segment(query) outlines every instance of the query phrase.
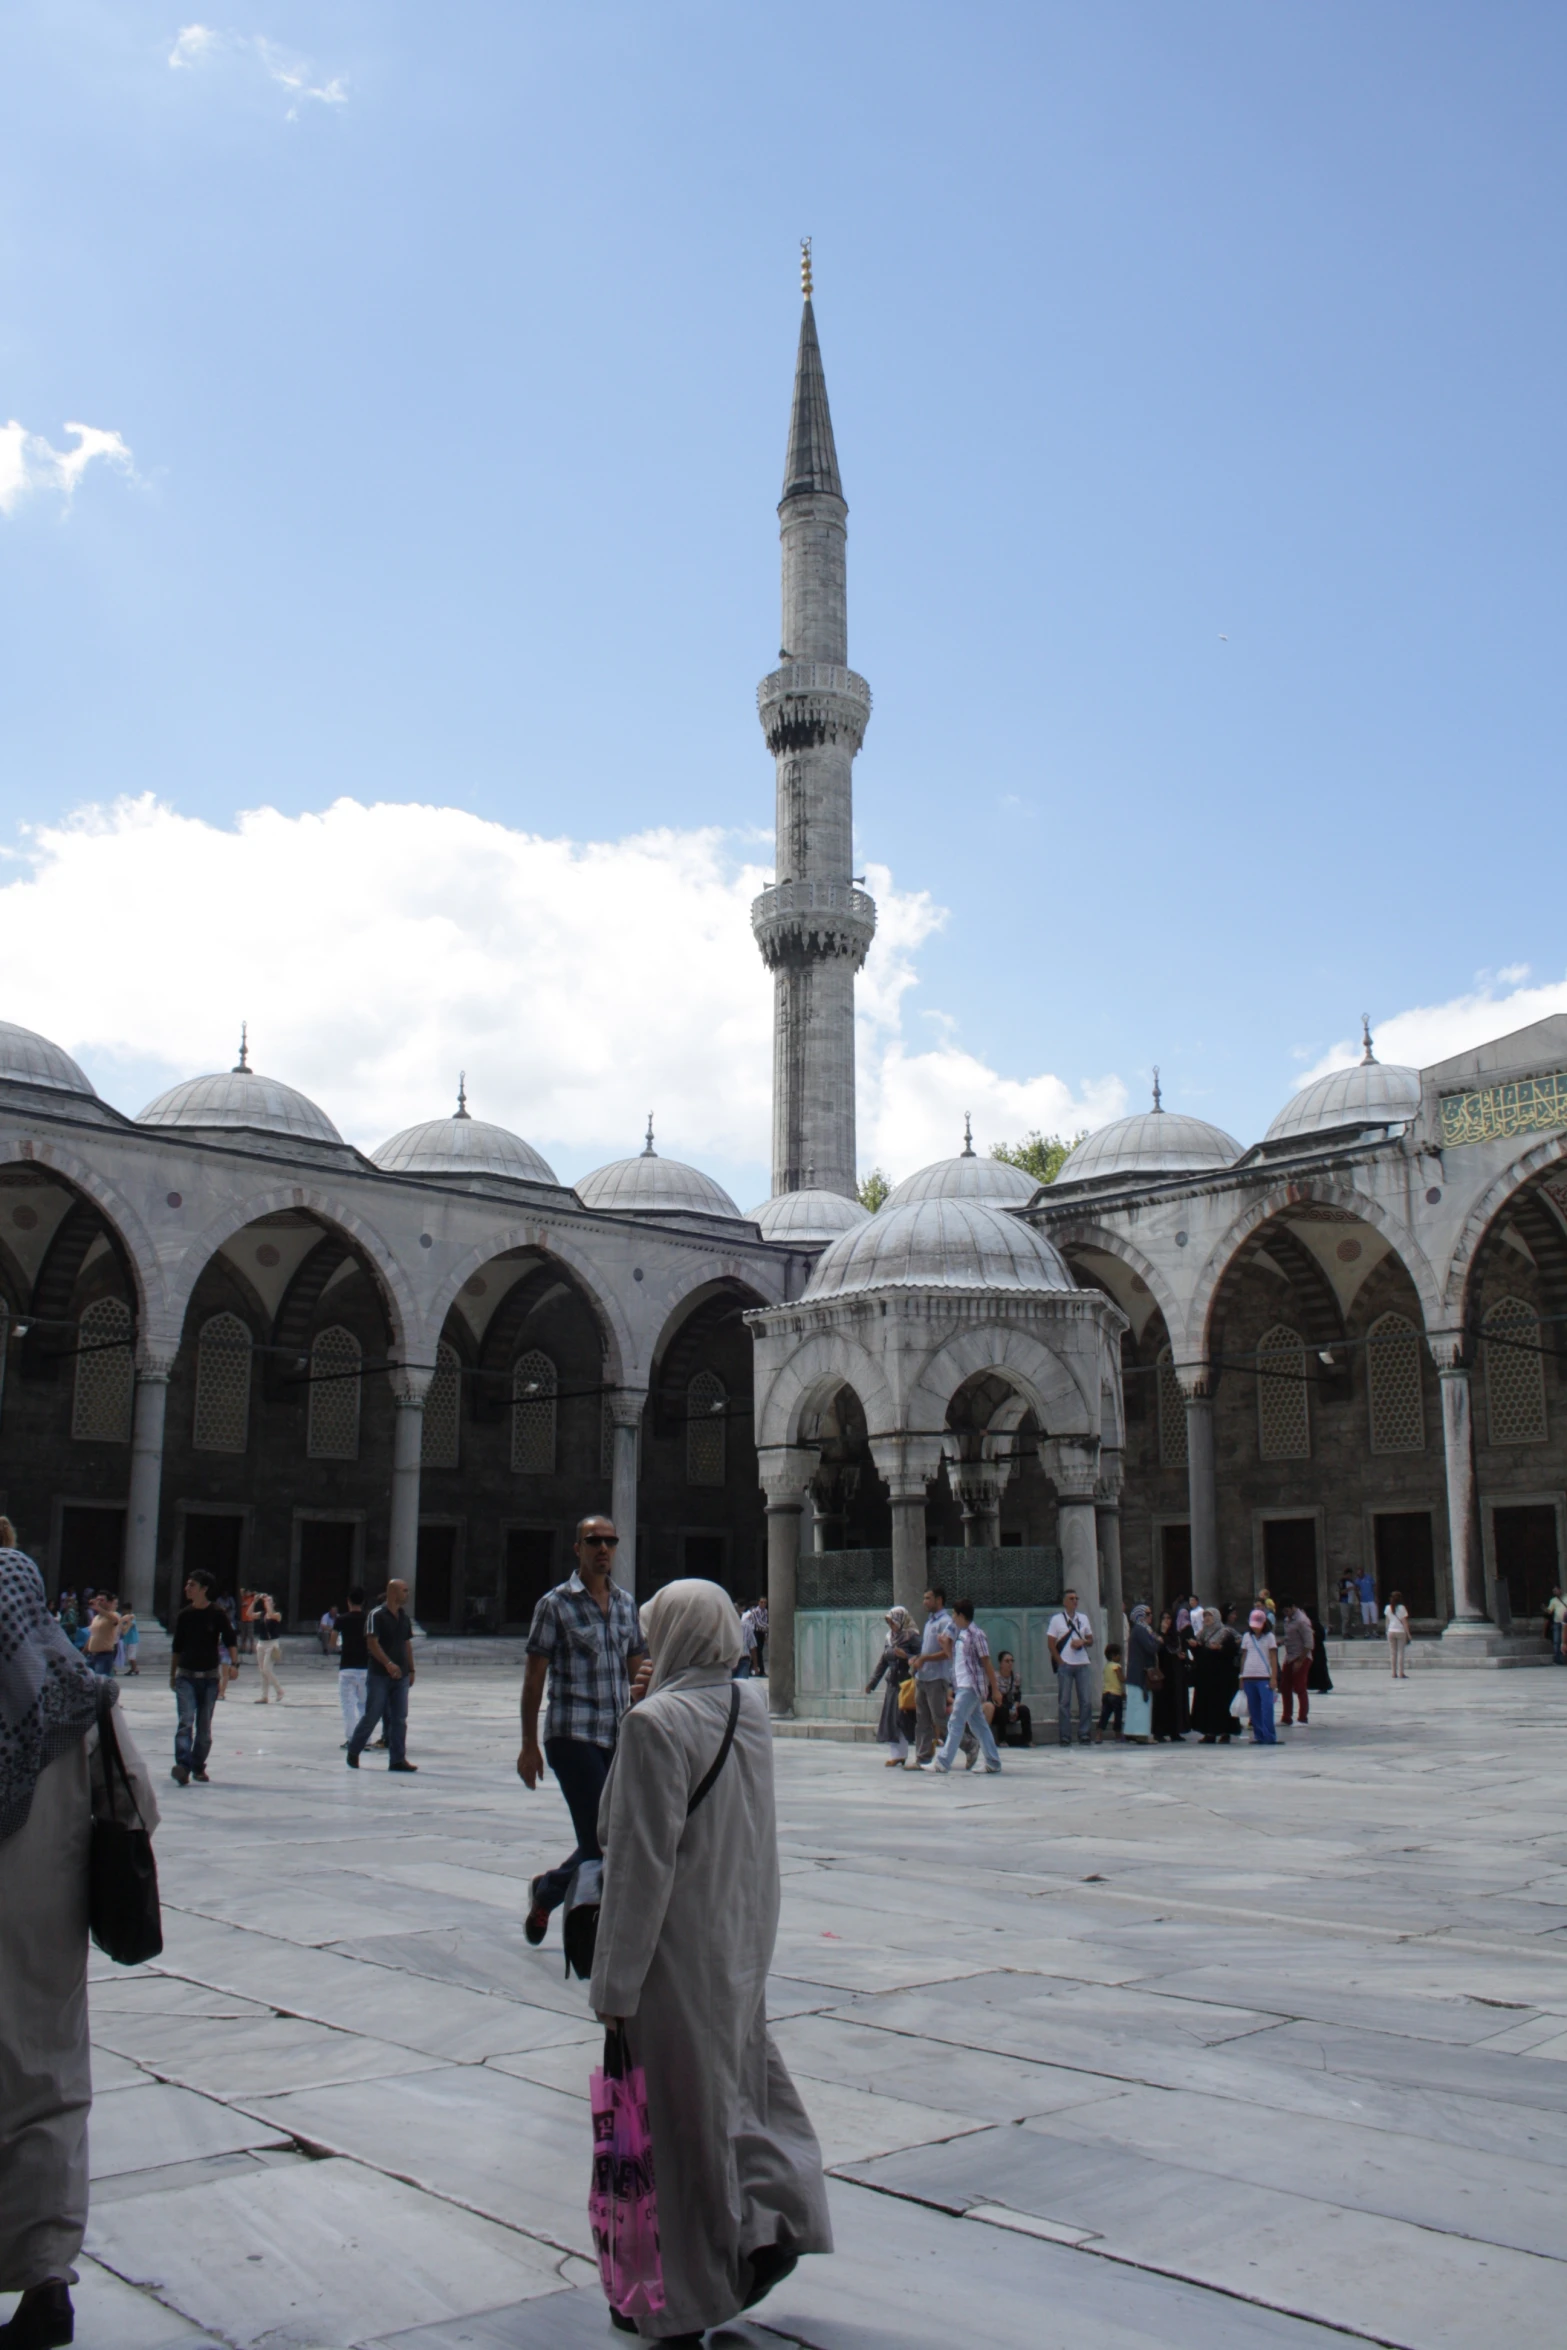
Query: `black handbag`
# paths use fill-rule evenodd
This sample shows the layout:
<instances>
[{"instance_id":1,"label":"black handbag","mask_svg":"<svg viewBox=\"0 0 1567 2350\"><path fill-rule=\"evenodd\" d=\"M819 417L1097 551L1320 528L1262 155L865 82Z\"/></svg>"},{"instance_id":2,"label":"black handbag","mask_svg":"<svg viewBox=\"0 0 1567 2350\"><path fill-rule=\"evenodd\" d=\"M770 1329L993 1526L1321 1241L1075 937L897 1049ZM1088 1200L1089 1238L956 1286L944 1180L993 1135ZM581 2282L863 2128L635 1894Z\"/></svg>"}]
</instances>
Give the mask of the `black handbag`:
<instances>
[{"instance_id":1,"label":"black handbag","mask_svg":"<svg viewBox=\"0 0 1567 2350\"><path fill-rule=\"evenodd\" d=\"M568 1889L563 1924L564 1972L568 1980L573 1970L583 1981L591 1977L595 1958L602 1880L602 1860L580 1862ZM689 1819L708 1794L728 1759L737 1726L740 1702L740 1684L732 1682L728 1721L717 1756L689 1799L685 1816Z\"/></svg>"},{"instance_id":2,"label":"black handbag","mask_svg":"<svg viewBox=\"0 0 1567 2350\"><path fill-rule=\"evenodd\" d=\"M104 1705L99 1712L99 1750L111 1816L115 1810L115 1771L138 1824L128 1828L116 1817L92 1817L89 1860L89 1924L92 1941L115 1963L130 1966L148 1961L162 1953L161 1913L151 1835L143 1823L118 1743L113 1705Z\"/></svg>"}]
</instances>

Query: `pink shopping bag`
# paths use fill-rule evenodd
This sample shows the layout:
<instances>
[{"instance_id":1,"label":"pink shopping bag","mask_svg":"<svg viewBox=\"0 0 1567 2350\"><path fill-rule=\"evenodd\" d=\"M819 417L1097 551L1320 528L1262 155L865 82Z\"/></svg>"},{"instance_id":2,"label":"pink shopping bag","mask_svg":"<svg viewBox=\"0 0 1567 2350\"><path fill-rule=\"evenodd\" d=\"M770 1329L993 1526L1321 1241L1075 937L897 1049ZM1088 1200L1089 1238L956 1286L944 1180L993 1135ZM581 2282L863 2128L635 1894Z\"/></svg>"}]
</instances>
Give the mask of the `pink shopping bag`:
<instances>
[{"instance_id":1,"label":"pink shopping bag","mask_svg":"<svg viewBox=\"0 0 1567 2350\"><path fill-rule=\"evenodd\" d=\"M592 2072L590 2086L594 2147L589 2213L603 2287L612 2310L634 2319L664 2310L653 2153L643 2070L632 2063L623 2025L607 2030L603 2067Z\"/></svg>"}]
</instances>

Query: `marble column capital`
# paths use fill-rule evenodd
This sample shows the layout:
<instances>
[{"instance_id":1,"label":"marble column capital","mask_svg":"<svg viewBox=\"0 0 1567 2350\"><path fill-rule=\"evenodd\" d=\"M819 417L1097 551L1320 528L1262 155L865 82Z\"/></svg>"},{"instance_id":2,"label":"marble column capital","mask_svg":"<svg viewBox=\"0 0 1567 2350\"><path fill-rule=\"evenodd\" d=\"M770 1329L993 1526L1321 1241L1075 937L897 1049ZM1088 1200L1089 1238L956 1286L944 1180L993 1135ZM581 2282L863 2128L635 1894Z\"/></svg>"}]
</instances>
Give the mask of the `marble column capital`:
<instances>
[{"instance_id":1,"label":"marble column capital","mask_svg":"<svg viewBox=\"0 0 1567 2350\"><path fill-rule=\"evenodd\" d=\"M435 1374L433 1367L398 1365L390 1373L394 1405L398 1410L423 1409Z\"/></svg>"},{"instance_id":2,"label":"marble column capital","mask_svg":"<svg viewBox=\"0 0 1567 2350\"><path fill-rule=\"evenodd\" d=\"M819 1459L819 1448L801 1446L775 1446L761 1449L758 1454L758 1476L769 1512L780 1511L798 1512L803 1509L808 1488L816 1472Z\"/></svg>"},{"instance_id":3,"label":"marble column capital","mask_svg":"<svg viewBox=\"0 0 1567 2350\"><path fill-rule=\"evenodd\" d=\"M1046 1472L1056 1487L1059 1500L1064 1503L1079 1502L1093 1503L1100 1477L1100 1445L1097 1437L1047 1439L1041 1446L1041 1459Z\"/></svg>"},{"instance_id":4,"label":"marble column capital","mask_svg":"<svg viewBox=\"0 0 1567 2350\"><path fill-rule=\"evenodd\" d=\"M147 1339L140 1339L136 1342L134 1356L135 1374L138 1382L167 1383L171 1377L178 1351L177 1344L161 1343Z\"/></svg>"},{"instance_id":5,"label":"marble column capital","mask_svg":"<svg viewBox=\"0 0 1567 2350\"><path fill-rule=\"evenodd\" d=\"M930 1483L940 1470L943 1454L943 1440L939 1434L900 1433L870 1438L870 1449L878 1473L887 1485L892 1501L924 1501Z\"/></svg>"},{"instance_id":6,"label":"marble column capital","mask_svg":"<svg viewBox=\"0 0 1567 2350\"><path fill-rule=\"evenodd\" d=\"M1467 1333L1460 1329L1427 1333L1427 1345L1439 1375L1443 1379L1468 1378L1474 1368L1467 1342Z\"/></svg>"},{"instance_id":7,"label":"marble column capital","mask_svg":"<svg viewBox=\"0 0 1567 2350\"><path fill-rule=\"evenodd\" d=\"M1193 1361L1186 1363L1174 1363L1170 1366L1187 1403L1211 1403L1217 1379L1217 1368L1205 1361Z\"/></svg>"},{"instance_id":8,"label":"marble column capital","mask_svg":"<svg viewBox=\"0 0 1567 2350\"><path fill-rule=\"evenodd\" d=\"M606 1388L603 1393L610 1418L615 1427L630 1427L640 1430L647 1399L647 1390L643 1388Z\"/></svg>"}]
</instances>

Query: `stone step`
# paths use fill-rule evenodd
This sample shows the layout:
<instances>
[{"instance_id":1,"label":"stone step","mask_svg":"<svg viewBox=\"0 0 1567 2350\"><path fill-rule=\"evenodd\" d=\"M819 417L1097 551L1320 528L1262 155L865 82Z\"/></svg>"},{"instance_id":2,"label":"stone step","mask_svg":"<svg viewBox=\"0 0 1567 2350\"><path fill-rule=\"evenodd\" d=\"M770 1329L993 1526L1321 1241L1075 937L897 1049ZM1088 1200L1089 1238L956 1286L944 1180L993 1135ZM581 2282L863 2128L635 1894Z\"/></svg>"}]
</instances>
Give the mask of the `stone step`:
<instances>
[{"instance_id":1,"label":"stone step","mask_svg":"<svg viewBox=\"0 0 1567 2350\"><path fill-rule=\"evenodd\" d=\"M1551 1665L1551 1651L1536 1635L1490 1632L1443 1638L1411 1640L1406 1660L1407 1670L1506 1669ZM1326 1653L1332 1672L1390 1671L1386 1639L1379 1636L1358 1640L1328 1639Z\"/></svg>"}]
</instances>

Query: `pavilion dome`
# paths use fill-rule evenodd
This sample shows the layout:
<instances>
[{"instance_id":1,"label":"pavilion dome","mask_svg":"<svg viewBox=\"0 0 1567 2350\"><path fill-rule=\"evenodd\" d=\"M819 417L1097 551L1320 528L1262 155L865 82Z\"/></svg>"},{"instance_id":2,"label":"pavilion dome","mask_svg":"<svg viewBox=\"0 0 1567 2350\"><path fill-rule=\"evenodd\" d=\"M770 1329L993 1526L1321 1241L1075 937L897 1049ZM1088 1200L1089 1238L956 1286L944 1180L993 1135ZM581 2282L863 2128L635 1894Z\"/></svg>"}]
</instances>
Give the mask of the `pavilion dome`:
<instances>
[{"instance_id":1,"label":"pavilion dome","mask_svg":"<svg viewBox=\"0 0 1567 2350\"><path fill-rule=\"evenodd\" d=\"M21 1083L43 1089L95 1098L95 1089L77 1063L64 1050L42 1036L17 1025L0 1020L0 1080Z\"/></svg>"},{"instance_id":2,"label":"pavilion dome","mask_svg":"<svg viewBox=\"0 0 1567 2350\"><path fill-rule=\"evenodd\" d=\"M1223 1129L1191 1115L1163 1109L1156 1071L1153 1106L1099 1128L1073 1149L1052 1186L1053 1190L1111 1177L1134 1180L1150 1176L1200 1173L1230 1166L1242 1155L1240 1144Z\"/></svg>"},{"instance_id":3,"label":"pavilion dome","mask_svg":"<svg viewBox=\"0 0 1567 2350\"><path fill-rule=\"evenodd\" d=\"M460 1083L457 1109L452 1116L415 1125L394 1135L372 1154L374 1163L387 1172L412 1175L494 1176L555 1185L559 1181L546 1161L525 1140L506 1129L473 1118L467 1109L465 1087Z\"/></svg>"},{"instance_id":4,"label":"pavilion dome","mask_svg":"<svg viewBox=\"0 0 1567 2350\"><path fill-rule=\"evenodd\" d=\"M927 1165L895 1186L884 1203L886 1210L933 1198L966 1198L1007 1205L1026 1204L1040 1188L1036 1179L1010 1162L974 1154L970 1127L965 1120L964 1150L957 1156Z\"/></svg>"},{"instance_id":5,"label":"pavilion dome","mask_svg":"<svg viewBox=\"0 0 1567 2350\"><path fill-rule=\"evenodd\" d=\"M751 1213L765 1239L776 1242L810 1244L829 1242L869 1221L869 1211L858 1202L840 1194L813 1187L773 1197Z\"/></svg>"},{"instance_id":6,"label":"pavilion dome","mask_svg":"<svg viewBox=\"0 0 1567 2350\"><path fill-rule=\"evenodd\" d=\"M626 1214L660 1214L683 1213L741 1221L741 1212L720 1185L697 1169L659 1157L653 1150L651 1118L646 1145L639 1156L609 1163L580 1180L574 1187L584 1207Z\"/></svg>"},{"instance_id":7,"label":"pavilion dome","mask_svg":"<svg viewBox=\"0 0 1567 2350\"><path fill-rule=\"evenodd\" d=\"M1404 1125L1418 1114L1422 1090L1419 1070L1397 1065L1382 1065L1375 1060L1367 1027L1363 1060L1356 1065L1327 1073L1299 1090L1272 1122L1264 1139L1270 1143L1310 1136L1339 1129Z\"/></svg>"},{"instance_id":8,"label":"pavilion dome","mask_svg":"<svg viewBox=\"0 0 1567 2350\"><path fill-rule=\"evenodd\" d=\"M342 1138L324 1112L299 1091L253 1071L248 1064L248 1047L242 1035L240 1060L232 1070L184 1081L159 1096L140 1113L137 1123L165 1127L258 1130L299 1139L341 1145Z\"/></svg>"},{"instance_id":9,"label":"pavilion dome","mask_svg":"<svg viewBox=\"0 0 1567 2350\"><path fill-rule=\"evenodd\" d=\"M1005 1210L982 1200L937 1197L895 1207L889 1202L877 1214L833 1243L818 1261L803 1296L808 1300L835 1298L881 1288L939 1288L1012 1292L1070 1291L1076 1286L1060 1254L1037 1230Z\"/></svg>"}]
</instances>

